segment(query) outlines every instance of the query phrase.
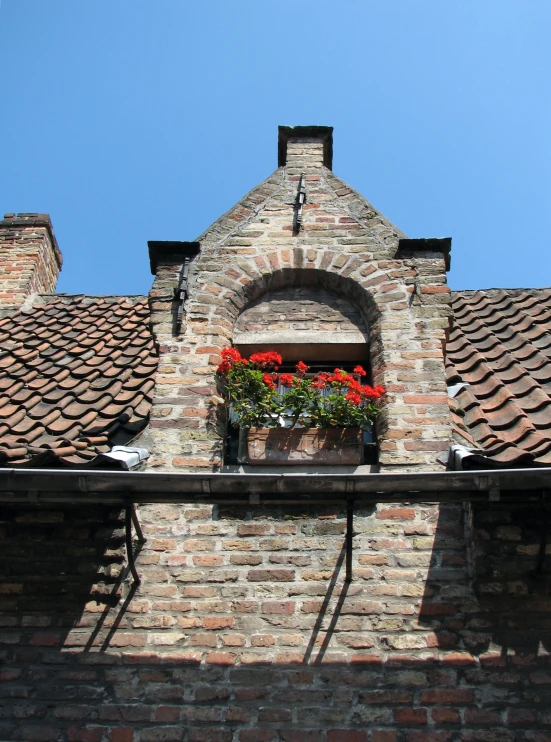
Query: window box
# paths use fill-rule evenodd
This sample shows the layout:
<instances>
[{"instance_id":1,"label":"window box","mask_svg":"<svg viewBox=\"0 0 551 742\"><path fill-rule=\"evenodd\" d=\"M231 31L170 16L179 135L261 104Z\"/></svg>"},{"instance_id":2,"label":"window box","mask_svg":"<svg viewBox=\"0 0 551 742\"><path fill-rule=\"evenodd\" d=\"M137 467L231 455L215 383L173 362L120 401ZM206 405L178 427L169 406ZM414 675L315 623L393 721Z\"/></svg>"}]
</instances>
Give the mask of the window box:
<instances>
[{"instance_id":1,"label":"window box","mask_svg":"<svg viewBox=\"0 0 551 742\"><path fill-rule=\"evenodd\" d=\"M304 465L310 464L334 466L339 465L359 465L363 463L364 453L363 432L361 428L266 428L259 427L246 429L246 438L249 465Z\"/></svg>"}]
</instances>

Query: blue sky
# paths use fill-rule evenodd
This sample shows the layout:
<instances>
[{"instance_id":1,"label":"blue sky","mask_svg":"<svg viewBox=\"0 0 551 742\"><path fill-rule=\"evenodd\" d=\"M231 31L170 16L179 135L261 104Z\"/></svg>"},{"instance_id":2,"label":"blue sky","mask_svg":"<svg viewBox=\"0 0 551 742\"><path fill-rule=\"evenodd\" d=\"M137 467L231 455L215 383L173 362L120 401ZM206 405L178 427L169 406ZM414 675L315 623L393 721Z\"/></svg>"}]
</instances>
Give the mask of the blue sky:
<instances>
[{"instance_id":1,"label":"blue sky","mask_svg":"<svg viewBox=\"0 0 551 742\"><path fill-rule=\"evenodd\" d=\"M451 288L534 287L550 285L551 117L550 89L551 65L551 2L547 0L277 0L215 0L200 4L185 0L0 0L1 169L0 174L0 212L50 212L65 262L57 290L69 293L147 293L151 282L146 240L191 240L277 167L277 125L334 125L334 170L411 237L452 236Z\"/></svg>"}]
</instances>

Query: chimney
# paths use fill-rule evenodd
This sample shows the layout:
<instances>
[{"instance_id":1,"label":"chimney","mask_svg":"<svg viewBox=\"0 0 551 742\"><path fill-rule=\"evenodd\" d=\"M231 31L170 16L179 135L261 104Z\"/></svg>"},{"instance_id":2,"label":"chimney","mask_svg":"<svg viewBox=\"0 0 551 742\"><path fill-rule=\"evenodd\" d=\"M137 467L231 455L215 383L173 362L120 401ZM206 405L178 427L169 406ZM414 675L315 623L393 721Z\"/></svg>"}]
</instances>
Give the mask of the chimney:
<instances>
[{"instance_id":1,"label":"chimney","mask_svg":"<svg viewBox=\"0 0 551 742\"><path fill-rule=\"evenodd\" d=\"M19 309L26 300L38 293L54 293L62 263L62 257L55 238L50 218L47 214L22 213L18 214L6 214L0 224L0 311Z\"/></svg>"},{"instance_id":2,"label":"chimney","mask_svg":"<svg viewBox=\"0 0 551 742\"><path fill-rule=\"evenodd\" d=\"M307 171L312 173L319 172L323 166L332 170L332 143L333 127L319 126L299 126L295 127L279 126L278 131L278 167L285 167L290 175L299 175Z\"/></svg>"}]
</instances>

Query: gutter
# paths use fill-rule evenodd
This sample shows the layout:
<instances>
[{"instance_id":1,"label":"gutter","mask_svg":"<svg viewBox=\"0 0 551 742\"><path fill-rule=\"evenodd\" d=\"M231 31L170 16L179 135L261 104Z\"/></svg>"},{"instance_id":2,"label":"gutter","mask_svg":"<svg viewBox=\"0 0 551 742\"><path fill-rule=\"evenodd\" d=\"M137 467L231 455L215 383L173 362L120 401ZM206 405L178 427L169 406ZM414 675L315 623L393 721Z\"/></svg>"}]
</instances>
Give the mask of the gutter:
<instances>
[{"instance_id":1,"label":"gutter","mask_svg":"<svg viewBox=\"0 0 551 742\"><path fill-rule=\"evenodd\" d=\"M551 467L524 469L428 472L412 473L328 474L284 473L198 473L129 472L96 470L0 469L0 503L58 503L75 504L98 503L112 504L145 503L270 503L277 504L354 501L358 503L397 502L436 502L491 501L514 502L539 501L544 490L551 490Z\"/></svg>"}]
</instances>

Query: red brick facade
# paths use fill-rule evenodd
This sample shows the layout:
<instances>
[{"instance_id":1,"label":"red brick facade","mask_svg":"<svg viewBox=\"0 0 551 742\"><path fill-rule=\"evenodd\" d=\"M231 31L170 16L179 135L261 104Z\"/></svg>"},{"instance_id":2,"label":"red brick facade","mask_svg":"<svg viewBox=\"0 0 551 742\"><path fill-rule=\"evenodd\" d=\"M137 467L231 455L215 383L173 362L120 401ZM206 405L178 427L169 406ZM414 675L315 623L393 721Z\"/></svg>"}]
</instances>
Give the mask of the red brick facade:
<instances>
[{"instance_id":1,"label":"red brick facade","mask_svg":"<svg viewBox=\"0 0 551 742\"><path fill-rule=\"evenodd\" d=\"M28 299L39 293L54 293L62 261L61 254L56 242L48 215L40 214L6 214L4 220L0 222L0 310L18 308Z\"/></svg>"},{"instance_id":2,"label":"red brick facade","mask_svg":"<svg viewBox=\"0 0 551 742\"><path fill-rule=\"evenodd\" d=\"M549 602L544 579L531 576L538 547L538 509L475 508L473 527L460 506L382 506L359 513L355 523L354 581L347 587L342 580L343 515L338 508L218 509L213 520L209 507L149 505L139 511L148 539L138 561L143 583L135 593L117 581L124 559L120 513L104 508L4 510L0 548L5 571L0 586L2 594L2 696L1 739L52 742L244 741L337 740L424 742L549 740L551 688Z\"/></svg>"}]
</instances>

